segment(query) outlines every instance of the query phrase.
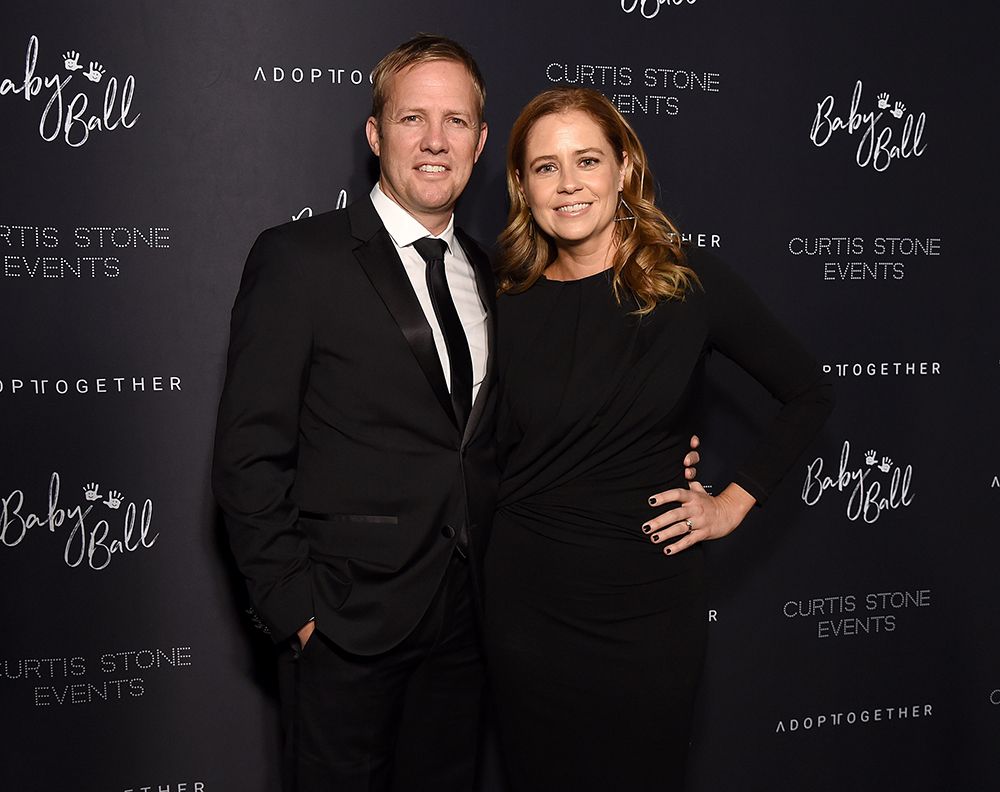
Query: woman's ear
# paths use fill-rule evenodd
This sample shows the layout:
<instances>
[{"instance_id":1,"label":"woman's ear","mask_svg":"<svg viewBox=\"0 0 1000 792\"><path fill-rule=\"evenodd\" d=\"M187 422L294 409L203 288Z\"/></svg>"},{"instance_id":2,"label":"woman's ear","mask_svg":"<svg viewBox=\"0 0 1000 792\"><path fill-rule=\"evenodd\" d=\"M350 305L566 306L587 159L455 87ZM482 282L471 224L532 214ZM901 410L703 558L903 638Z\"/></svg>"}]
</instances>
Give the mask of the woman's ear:
<instances>
[{"instance_id":1,"label":"woman's ear","mask_svg":"<svg viewBox=\"0 0 1000 792\"><path fill-rule=\"evenodd\" d=\"M515 176L517 180L519 191L520 196L522 201L527 205L527 199L525 194L523 181L519 170L515 170ZM529 209L530 212L530 206Z\"/></svg>"},{"instance_id":2,"label":"woman's ear","mask_svg":"<svg viewBox=\"0 0 1000 792\"><path fill-rule=\"evenodd\" d=\"M627 152L622 152L621 170L619 186L619 191L623 191L626 178L630 175L631 169L631 164Z\"/></svg>"}]
</instances>

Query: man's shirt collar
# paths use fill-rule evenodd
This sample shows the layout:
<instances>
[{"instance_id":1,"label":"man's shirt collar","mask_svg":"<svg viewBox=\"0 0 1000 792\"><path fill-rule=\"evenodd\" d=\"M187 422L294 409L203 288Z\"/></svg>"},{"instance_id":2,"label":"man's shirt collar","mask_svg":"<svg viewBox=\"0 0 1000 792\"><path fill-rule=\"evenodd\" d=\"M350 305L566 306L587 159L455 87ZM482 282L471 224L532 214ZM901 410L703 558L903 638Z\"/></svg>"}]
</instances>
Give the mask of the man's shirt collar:
<instances>
[{"instance_id":1,"label":"man's shirt collar","mask_svg":"<svg viewBox=\"0 0 1000 792\"><path fill-rule=\"evenodd\" d=\"M429 236L443 240L448 246L449 251L454 251L454 213L450 218L447 227L438 235L433 235L417 220L402 207L390 198L382 191L377 182L369 194L375 209L396 246L400 248L410 245L416 240Z\"/></svg>"}]
</instances>

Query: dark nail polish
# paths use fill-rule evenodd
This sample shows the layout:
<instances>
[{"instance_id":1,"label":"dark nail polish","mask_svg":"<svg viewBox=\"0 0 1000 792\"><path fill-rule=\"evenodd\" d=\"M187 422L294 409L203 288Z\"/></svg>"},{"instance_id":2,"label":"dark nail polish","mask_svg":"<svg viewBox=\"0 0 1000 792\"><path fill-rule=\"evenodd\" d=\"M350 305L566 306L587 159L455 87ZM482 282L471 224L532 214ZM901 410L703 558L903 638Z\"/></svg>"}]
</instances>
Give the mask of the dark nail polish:
<instances>
[{"instance_id":1,"label":"dark nail polish","mask_svg":"<svg viewBox=\"0 0 1000 792\"><path fill-rule=\"evenodd\" d=\"M649 504L651 505L655 505L656 501L656 498L654 497L650 497L648 500Z\"/></svg>"},{"instance_id":2,"label":"dark nail polish","mask_svg":"<svg viewBox=\"0 0 1000 792\"><path fill-rule=\"evenodd\" d=\"M671 554L671 549L670 547L666 547L664 550L664 553L668 555Z\"/></svg>"},{"instance_id":3,"label":"dark nail polish","mask_svg":"<svg viewBox=\"0 0 1000 792\"><path fill-rule=\"evenodd\" d=\"M643 532L648 533L650 532L651 528L652 527L648 524L644 524L642 527Z\"/></svg>"}]
</instances>

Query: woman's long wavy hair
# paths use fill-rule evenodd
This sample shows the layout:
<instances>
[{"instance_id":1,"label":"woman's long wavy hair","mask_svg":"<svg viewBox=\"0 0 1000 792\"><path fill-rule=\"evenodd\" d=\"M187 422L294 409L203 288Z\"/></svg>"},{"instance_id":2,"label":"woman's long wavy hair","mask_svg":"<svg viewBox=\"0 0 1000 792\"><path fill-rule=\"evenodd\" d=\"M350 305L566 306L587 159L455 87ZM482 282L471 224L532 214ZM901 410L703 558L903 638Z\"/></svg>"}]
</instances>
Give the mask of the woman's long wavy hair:
<instances>
[{"instance_id":1,"label":"woman's long wavy hair","mask_svg":"<svg viewBox=\"0 0 1000 792\"><path fill-rule=\"evenodd\" d=\"M697 275L687 266L680 233L676 227L654 204L654 182L643 147L632 128L610 101L597 91L585 88L557 87L541 93L527 104L513 125L508 144L506 175L510 206L507 225L499 237L500 259L498 271L500 293L520 293L532 286L557 256L556 244L534 222L520 184L519 173L524 172L526 141L535 123L544 116L576 110L587 113L602 129L620 165L625 151L628 160L623 189L615 218L614 256L612 262L614 291L619 303L627 295L633 296L638 304L637 314L649 314L661 300L683 299L688 289L698 282Z\"/></svg>"}]
</instances>

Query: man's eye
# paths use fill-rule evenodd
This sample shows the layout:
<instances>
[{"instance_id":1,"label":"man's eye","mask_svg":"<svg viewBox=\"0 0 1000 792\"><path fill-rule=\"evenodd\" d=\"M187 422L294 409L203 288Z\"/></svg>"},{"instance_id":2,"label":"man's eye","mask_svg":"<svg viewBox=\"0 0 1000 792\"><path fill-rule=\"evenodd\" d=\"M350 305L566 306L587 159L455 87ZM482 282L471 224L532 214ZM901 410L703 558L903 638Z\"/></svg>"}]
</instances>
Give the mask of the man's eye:
<instances>
[{"instance_id":1,"label":"man's eye","mask_svg":"<svg viewBox=\"0 0 1000 792\"><path fill-rule=\"evenodd\" d=\"M454 125L464 127L468 127L468 123L465 119L458 117L454 117L449 120Z\"/></svg>"}]
</instances>

